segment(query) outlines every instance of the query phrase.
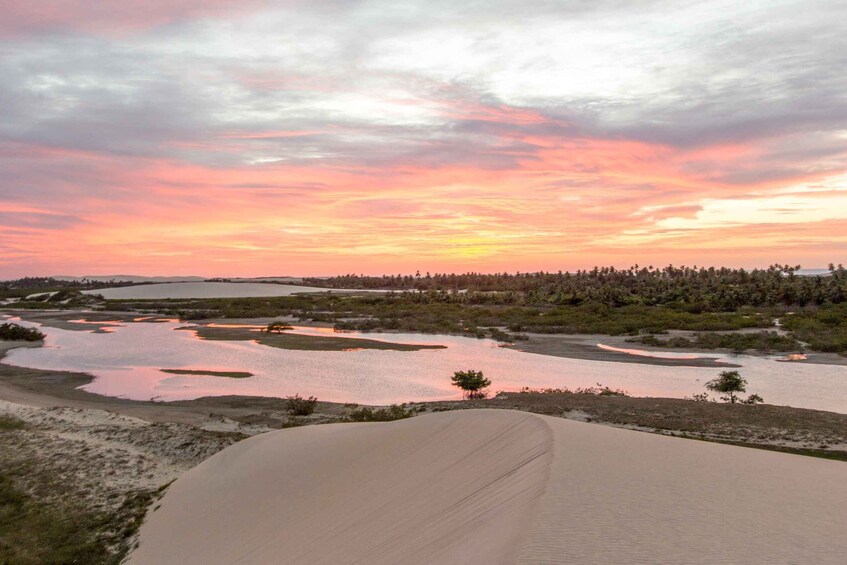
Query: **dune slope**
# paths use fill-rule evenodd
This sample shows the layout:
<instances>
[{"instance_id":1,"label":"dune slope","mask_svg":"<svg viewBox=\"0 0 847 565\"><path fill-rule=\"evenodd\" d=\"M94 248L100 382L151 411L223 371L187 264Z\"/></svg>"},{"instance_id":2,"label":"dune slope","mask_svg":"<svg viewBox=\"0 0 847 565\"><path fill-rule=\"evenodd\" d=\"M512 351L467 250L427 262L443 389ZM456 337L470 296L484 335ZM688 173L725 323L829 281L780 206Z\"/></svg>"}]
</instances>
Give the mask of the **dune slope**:
<instances>
[{"instance_id":1,"label":"dune slope","mask_svg":"<svg viewBox=\"0 0 847 565\"><path fill-rule=\"evenodd\" d=\"M552 433L543 421L529 414L486 411L469 419L457 413L384 424L338 424L298 428L254 437L222 452L193 469L171 486L159 509L150 515L142 529L140 547L132 556L131 563L378 563L513 562L536 502L545 487L552 454Z\"/></svg>"},{"instance_id":2,"label":"dune slope","mask_svg":"<svg viewBox=\"0 0 847 565\"><path fill-rule=\"evenodd\" d=\"M220 452L176 481L141 529L140 546L130 557L130 563L655 563L735 563L840 562L847 549L847 466L842 463L672 438L504 410L471 410L434 414L386 424L341 424L290 429L254 437Z\"/></svg>"}]
</instances>

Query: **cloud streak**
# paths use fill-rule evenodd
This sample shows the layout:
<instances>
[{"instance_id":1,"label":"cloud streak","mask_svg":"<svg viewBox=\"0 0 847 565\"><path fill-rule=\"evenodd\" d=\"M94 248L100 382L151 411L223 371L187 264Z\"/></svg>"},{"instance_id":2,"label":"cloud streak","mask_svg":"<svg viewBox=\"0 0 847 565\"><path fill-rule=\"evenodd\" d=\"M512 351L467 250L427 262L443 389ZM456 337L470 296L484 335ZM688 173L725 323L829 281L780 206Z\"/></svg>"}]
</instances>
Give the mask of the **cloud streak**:
<instances>
[{"instance_id":1,"label":"cloud streak","mask_svg":"<svg viewBox=\"0 0 847 565\"><path fill-rule=\"evenodd\" d=\"M718 264L759 265L774 261L826 264L844 249L847 167L847 40L839 27L839 2L696 3L632 2L487 2L480 6L435 2L253 2L234 10L229 3L170 2L126 3L109 9L71 0L40 3L9 2L0 32L0 264L3 274L124 271L259 275L280 272L315 274L343 271L557 269L659 257L679 264L703 256Z\"/></svg>"}]
</instances>

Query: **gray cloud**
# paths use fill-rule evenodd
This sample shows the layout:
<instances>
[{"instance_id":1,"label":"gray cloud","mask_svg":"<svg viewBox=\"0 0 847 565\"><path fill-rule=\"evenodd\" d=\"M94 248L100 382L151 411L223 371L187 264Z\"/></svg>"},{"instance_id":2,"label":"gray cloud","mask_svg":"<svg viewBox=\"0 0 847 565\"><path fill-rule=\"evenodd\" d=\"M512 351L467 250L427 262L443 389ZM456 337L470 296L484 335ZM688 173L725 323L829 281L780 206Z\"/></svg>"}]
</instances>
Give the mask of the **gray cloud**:
<instances>
[{"instance_id":1,"label":"gray cloud","mask_svg":"<svg viewBox=\"0 0 847 565\"><path fill-rule=\"evenodd\" d=\"M578 137L637 140L683 148L784 137L792 139L739 170L721 171L714 180L737 183L788 177L826 162L836 167L847 124L847 34L842 33L843 2L827 1L708 5L692 2L555 1L445 2L386 2L257 3L249 10L209 16L189 3L180 3L179 12L120 36L93 32L63 16L33 33L0 38L0 137L3 141L130 159L163 159L222 167L269 162L377 167L400 163L434 167L456 164L485 168L505 168L535 158L538 148L528 138L574 139ZM10 185L38 193L40 172L0 163ZM537 112L538 121L511 120L509 110ZM572 54L554 49L567 34L575 34ZM235 131L266 135L260 138L232 135ZM581 41L598 41L596 48L582 49ZM424 47L406 54L403 46ZM593 164L583 171L599 172Z\"/></svg>"}]
</instances>

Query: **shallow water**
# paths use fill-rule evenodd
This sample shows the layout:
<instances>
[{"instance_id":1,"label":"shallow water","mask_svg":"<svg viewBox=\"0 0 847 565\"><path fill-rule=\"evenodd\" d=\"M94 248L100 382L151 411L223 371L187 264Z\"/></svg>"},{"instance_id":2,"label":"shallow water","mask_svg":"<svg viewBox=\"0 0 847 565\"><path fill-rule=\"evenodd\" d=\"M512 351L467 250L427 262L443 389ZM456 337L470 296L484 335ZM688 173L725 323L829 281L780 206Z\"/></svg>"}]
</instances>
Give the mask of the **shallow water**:
<instances>
[{"instance_id":1,"label":"shallow water","mask_svg":"<svg viewBox=\"0 0 847 565\"><path fill-rule=\"evenodd\" d=\"M517 390L524 386L577 388L601 384L624 389L636 396L683 397L704 391L704 383L718 375L717 368L671 367L573 359L526 353L498 346L498 342L453 336L415 334L345 333L345 337L375 339L397 343L438 344L447 348L415 351L360 350L342 351L299 351L279 349L245 341L200 340L191 331L173 331L182 323L128 323L109 327L109 334L46 328L46 347L12 350L3 361L10 364L35 368L88 372L97 378L83 388L93 393L137 399L174 400L223 395L285 396L297 393L329 401L380 404L461 398L459 391L450 385L450 377L456 370L482 370L493 382L491 390ZM739 370L748 381L748 392L760 394L767 403L819 409L847 413L847 367L779 362L774 358L712 355L743 366ZM159 369L197 369L251 372L255 377L240 379L163 373ZM324 328L296 328L295 333L325 335L333 330Z\"/></svg>"},{"instance_id":2,"label":"shallow water","mask_svg":"<svg viewBox=\"0 0 847 565\"><path fill-rule=\"evenodd\" d=\"M164 283L140 285L88 290L83 292L87 294L98 294L107 299L185 299L218 298L266 297L275 297L288 296L298 293L328 292L330 289L285 284L259 283L190 282ZM332 290L332 292L347 292L342 290ZM372 292L367 290L355 292Z\"/></svg>"}]
</instances>

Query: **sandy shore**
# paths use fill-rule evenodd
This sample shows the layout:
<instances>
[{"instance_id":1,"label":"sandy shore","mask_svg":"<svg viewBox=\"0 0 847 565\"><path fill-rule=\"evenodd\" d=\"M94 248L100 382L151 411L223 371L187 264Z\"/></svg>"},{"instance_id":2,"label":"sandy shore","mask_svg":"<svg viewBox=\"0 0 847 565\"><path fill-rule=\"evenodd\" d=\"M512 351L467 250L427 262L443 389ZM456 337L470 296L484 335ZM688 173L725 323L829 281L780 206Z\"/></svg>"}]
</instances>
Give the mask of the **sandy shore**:
<instances>
[{"instance_id":1,"label":"sandy shore","mask_svg":"<svg viewBox=\"0 0 847 565\"><path fill-rule=\"evenodd\" d=\"M246 440L213 456L175 481L140 530L140 546L130 557L130 563L419 563L841 563L847 544L842 525L847 521L847 468L842 463L676 439L510 411L477 410L434 414L386 424L329 425L274 432Z\"/></svg>"}]
</instances>

